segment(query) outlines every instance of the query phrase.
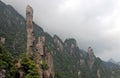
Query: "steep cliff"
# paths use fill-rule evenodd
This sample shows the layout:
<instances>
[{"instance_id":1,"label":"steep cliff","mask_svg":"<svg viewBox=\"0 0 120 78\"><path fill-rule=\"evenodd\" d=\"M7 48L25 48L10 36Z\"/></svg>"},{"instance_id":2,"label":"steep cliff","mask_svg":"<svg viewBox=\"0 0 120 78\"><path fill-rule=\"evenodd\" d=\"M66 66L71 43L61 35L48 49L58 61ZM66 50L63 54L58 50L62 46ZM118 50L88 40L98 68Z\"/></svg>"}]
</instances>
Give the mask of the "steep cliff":
<instances>
[{"instance_id":1,"label":"steep cliff","mask_svg":"<svg viewBox=\"0 0 120 78\"><path fill-rule=\"evenodd\" d=\"M33 11L32 7L28 5L26 9L26 23L27 37L27 54L28 56L32 56L33 50L32 52L33 48L33 43L35 39L33 35L34 35L33 30Z\"/></svg>"},{"instance_id":2,"label":"steep cliff","mask_svg":"<svg viewBox=\"0 0 120 78\"><path fill-rule=\"evenodd\" d=\"M90 47L88 47L88 53L87 51L88 55L88 65L90 69L91 71L92 69L92 68L95 62L96 57L95 56L93 52L93 49Z\"/></svg>"},{"instance_id":3,"label":"steep cliff","mask_svg":"<svg viewBox=\"0 0 120 78\"><path fill-rule=\"evenodd\" d=\"M38 41L35 47L33 43L35 39L36 38L32 35L34 35L33 28L33 11L32 7L28 5L26 9L26 23L27 37L27 48L26 55L31 59L35 60L36 65L37 69L38 74L39 72L40 78L54 78L54 71L53 58L50 52L48 52L48 51L45 44L45 38L44 36L38 37ZM36 51L33 50L33 46L36 50Z\"/></svg>"},{"instance_id":4,"label":"steep cliff","mask_svg":"<svg viewBox=\"0 0 120 78\"><path fill-rule=\"evenodd\" d=\"M99 58L94 55L94 52L92 48L90 46L87 51L83 50L78 47L77 42L74 38L70 38L63 41L56 35L53 37L48 33L46 32L39 26L34 23L33 22L32 17L33 19L33 11L29 5L27 8L27 16L26 21L12 6L8 5L7 5L0 1L0 37L2 37L1 41L4 42L3 37L5 40L5 45L7 50L11 53L14 58L18 58L21 57L21 54L26 53L28 56L32 54L32 58L28 58L27 56L23 56L22 59L17 61L18 64L21 64L21 66L17 67L25 71L23 74L27 77L25 78L30 78L30 76L34 76L34 78L38 77L40 74L41 78L48 78L52 77L54 78L54 76L57 78L119 78L119 70L115 71L117 69L112 69L104 62ZM0 69L0 75L3 71L4 70ZM17 72L16 77L20 76L19 75ZM114 74L114 72L117 72L117 74ZM13 78L14 78L12 75L10 76ZM27 54L26 51L26 47L27 49ZM26 31L27 29L27 33Z\"/></svg>"},{"instance_id":5,"label":"steep cliff","mask_svg":"<svg viewBox=\"0 0 120 78\"><path fill-rule=\"evenodd\" d=\"M111 78L111 71L105 66L103 61L95 56L92 48L90 47L89 46L87 51L82 50L78 48L76 40L72 38L73 39L66 39L63 44L64 44L63 48L63 52L59 52L59 50L54 57L56 59L54 65L55 63L55 68L57 69L55 69L57 73L58 74L62 75L62 78L68 78L66 77L73 78ZM61 62L59 63L57 65L57 62ZM66 75L67 73L67 77ZM59 75L58 76L59 78Z\"/></svg>"},{"instance_id":6,"label":"steep cliff","mask_svg":"<svg viewBox=\"0 0 120 78\"><path fill-rule=\"evenodd\" d=\"M56 44L57 51L58 51L62 52L63 50L63 43L61 39L56 35L54 35L53 39L54 41L55 46Z\"/></svg>"}]
</instances>

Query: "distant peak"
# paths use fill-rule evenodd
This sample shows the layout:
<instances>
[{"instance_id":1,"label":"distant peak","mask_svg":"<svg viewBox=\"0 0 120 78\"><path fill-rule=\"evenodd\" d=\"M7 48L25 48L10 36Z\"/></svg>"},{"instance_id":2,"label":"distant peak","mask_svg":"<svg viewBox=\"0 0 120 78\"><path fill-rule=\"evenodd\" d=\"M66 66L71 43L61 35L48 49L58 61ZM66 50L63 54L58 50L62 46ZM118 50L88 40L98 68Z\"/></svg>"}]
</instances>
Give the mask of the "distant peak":
<instances>
[{"instance_id":1,"label":"distant peak","mask_svg":"<svg viewBox=\"0 0 120 78\"><path fill-rule=\"evenodd\" d=\"M112 58L111 57L108 61L108 62L115 63L116 63L114 59Z\"/></svg>"},{"instance_id":2,"label":"distant peak","mask_svg":"<svg viewBox=\"0 0 120 78\"><path fill-rule=\"evenodd\" d=\"M33 14L33 10L31 6L29 5L27 5L26 10L26 12L31 13Z\"/></svg>"},{"instance_id":3,"label":"distant peak","mask_svg":"<svg viewBox=\"0 0 120 78\"><path fill-rule=\"evenodd\" d=\"M63 41L55 34L53 37L54 41L56 39L59 40L63 45Z\"/></svg>"},{"instance_id":4,"label":"distant peak","mask_svg":"<svg viewBox=\"0 0 120 78\"><path fill-rule=\"evenodd\" d=\"M55 38L59 38L56 34L52 37Z\"/></svg>"},{"instance_id":5,"label":"distant peak","mask_svg":"<svg viewBox=\"0 0 120 78\"><path fill-rule=\"evenodd\" d=\"M27 5L27 8L33 8L29 5Z\"/></svg>"},{"instance_id":6,"label":"distant peak","mask_svg":"<svg viewBox=\"0 0 120 78\"><path fill-rule=\"evenodd\" d=\"M93 52L93 49L90 47L88 47L88 52Z\"/></svg>"}]
</instances>

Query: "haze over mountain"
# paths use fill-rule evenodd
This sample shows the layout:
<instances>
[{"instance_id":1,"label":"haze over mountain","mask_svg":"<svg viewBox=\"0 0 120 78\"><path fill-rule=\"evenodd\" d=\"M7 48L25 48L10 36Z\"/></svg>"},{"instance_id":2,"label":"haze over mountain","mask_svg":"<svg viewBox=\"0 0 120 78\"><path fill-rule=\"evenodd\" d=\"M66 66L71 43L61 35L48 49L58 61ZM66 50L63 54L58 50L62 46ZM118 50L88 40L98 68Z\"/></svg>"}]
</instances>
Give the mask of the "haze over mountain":
<instances>
[{"instance_id":1,"label":"haze over mountain","mask_svg":"<svg viewBox=\"0 0 120 78\"><path fill-rule=\"evenodd\" d=\"M118 35L120 32L120 21L119 23L120 17L120 1L118 0L58 0L49 0L45 1L41 0L25 0L21 1L17 0L2 0L3 2L11 4L17 11L25 17L25 8L27 4L30 4L34 9L34 18L35 22L47 31L52 34L56 34L63 38L63 40L66 38L72 37L76 38L79 43L80 48L85 49L89 46L89 45L93 47L96 55L102 58L103 60L107 60L111 58L116 59L114 60L120 61L119 53L120 49L120 45L119 41L120 39L120 35Z\"/></svg>"},{"instance_id":2,"label":"haze over mountain","mask_svg":"<svg viewBox=\"0 0 120 78\"><path fill-rule=\"evenodd\" d=\"M89 46L87 50L87 51L81 49L77 44L78 44L75 38L68 38L63 41L58 35L54 35L53 37L45 30L39 25L37 25L35 21L33 21L34 13L33 14L34 10L29 4L26 8L26 16L25 18L10 5L7 5L1 1L0 2L0 52L0 78L120 78L120 66L111 62L106 62L100 59L100 57L95 57L97 56L93 53L95 52L93 48Z\"/></svg>"}]
</instances>

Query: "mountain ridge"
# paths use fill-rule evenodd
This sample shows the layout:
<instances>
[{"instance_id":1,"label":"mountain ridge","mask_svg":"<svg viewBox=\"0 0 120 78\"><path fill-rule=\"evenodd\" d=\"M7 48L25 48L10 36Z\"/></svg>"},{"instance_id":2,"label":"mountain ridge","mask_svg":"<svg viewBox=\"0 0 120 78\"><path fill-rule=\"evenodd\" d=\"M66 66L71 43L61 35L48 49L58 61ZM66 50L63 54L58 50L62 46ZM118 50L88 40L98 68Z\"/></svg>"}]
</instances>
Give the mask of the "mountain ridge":
<instances>
[{"instance_id":1,"label":"mountain ridge","mask_svg":"<svg viewBox=\"0 0 120 78\"><path fill-rule=\"evenodd\" d=\"M75 39L73 38L69 38L64 41L63 41L56 35L55 35L52 37L49 33L45 32L42 28L34 23L33 24L33 31L35 38L36 39L34 43L37 43L38 40L37 40L39 36L45 36L45 45L47 45L47 49L48 47L50 51L53 56L53 60L55 68L55 74L57 78L90 78L88 77L95 78L112 78L112 73L111 69L107 68L103 61L99 58L94 56L93 50L90 46L88 49L88 52L81 50L77 45L77 43ZM20 55L25 52L26 46L26 22L24 18L13 8L9 4L9 6L0 1L0 5L1 9L0 8L1 13L0 14L1 14L0 18L3 18L1 19L0 20L0 37L4 37L5 39L5 45L7 49L13 56L17 58ZM117 76L116 78L118 78Z\"/></svg>"}]
</instances>

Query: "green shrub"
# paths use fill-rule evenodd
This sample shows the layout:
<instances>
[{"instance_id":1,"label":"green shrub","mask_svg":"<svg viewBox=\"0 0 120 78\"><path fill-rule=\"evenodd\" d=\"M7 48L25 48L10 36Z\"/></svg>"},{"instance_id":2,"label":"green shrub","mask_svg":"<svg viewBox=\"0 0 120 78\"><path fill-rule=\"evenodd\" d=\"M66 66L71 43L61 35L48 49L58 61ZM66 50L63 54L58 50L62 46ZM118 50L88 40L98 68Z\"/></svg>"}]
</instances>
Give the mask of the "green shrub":
<instances>
[{"instance_id":1,"label":"green shrub","mask_svg":"<svg viewBox=\"0 0 120 78\"><path fill-rule=\"evenodd\" d=\"M14 67L13 60L13 58L12 58L10 53L6 51L5 47L1 45L0 46L0 70L5 69L7 71L6 74L6 78L8 78L12 77L13 78L14 74L15 73L11 72L16 70L15 69L13 70L12 67Z\"/></svg>"},{"instance_id":2,"label":"green shrub","mask_svg":"<svg viewBox=\"0 0 120 78\"><path fill-rule=\"evenodd\" d=\"M44 60L43 59L41 66L43 70L48 70L49 68L49 67L46 61Z\"/></svg>"},{"instance_id":3,"label":"green shrub","mask_svg":"<svg viewBox=\"0 0 120 78\"><path fill-rule=\"evenodd\" d=\"M40 78L39 74L38 74L36 65L34 61L30 59L25 55L24 55L22 59L21 65L22 63L22 68L25 74L25 78Z\"/></svg>"}]
</instances>

